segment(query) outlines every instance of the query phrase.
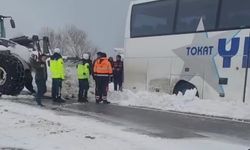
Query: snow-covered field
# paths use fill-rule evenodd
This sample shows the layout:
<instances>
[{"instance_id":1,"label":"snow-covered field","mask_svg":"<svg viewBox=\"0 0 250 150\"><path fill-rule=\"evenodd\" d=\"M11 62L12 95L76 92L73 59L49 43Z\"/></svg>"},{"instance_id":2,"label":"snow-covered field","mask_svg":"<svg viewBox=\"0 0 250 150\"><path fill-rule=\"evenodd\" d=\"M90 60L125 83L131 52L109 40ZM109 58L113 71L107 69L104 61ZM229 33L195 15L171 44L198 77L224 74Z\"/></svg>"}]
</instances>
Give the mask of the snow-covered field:
<instances>
[{"instance_id":1,"label":"snow-covered field","mask_svg":"<svg viewBox=\"0 0 250 150\"><path fill-rule=\"evenodd\" d=\"M166 139L151 137L137 133L130 132L124 127L112 124L108 122L103 122L84 116L76 116L68 114L55 112L37 107L14 103L9 100L24 99L33 100L33 96L20 95L19 97L3 96L0 100L0 149L8 149L14 148L18 149L39 150L52 150L56 149L63 150L76 150L80 149L93 150L153 150L222 150L246 150L249 148L242 145L237 145L216 139L203 138L197 139ZM144 91L134 92L127 90L120 92L116 92L112 90L113 86L110 84L109 100L115 104L125 106L136 106L157 109L164 111L175 111L202 114L241 119L246 119L250 120L250 101L246 103L222 100L203 100L194 96L195 91L190 91L183 95L171 95L160 93L152 93ZM63 95L69 96L69 98L76 97L77 93L77 80L75 80L74 70L70 69L66 72L72 72L64 82L63 91ZM89 94L90 101L94 101L93 88L93 82ZM48 91L50 91L50 86L51 82L48 80Z\"/></svg>"},{"instance_id":2,"label":"snow-covered field","mask_svg":"<svg viewBox=\"0 0 250 150\"><path fill-rule=\"evenodd\" d=\"M9 149L14 148L19 149L40 150L76 150L80 149L89 150L145 150L201 150L248 150L245 146L231 144L216 140L203 138L204 139L181 139L177 140L171 139L162 139L125 131L126 128L105 122L101 122L84 116L75 116L63 113L58 113L48 110L16 103L13 103L7 100L0 100L0 149Z\"/></svg>"}]
</instances>

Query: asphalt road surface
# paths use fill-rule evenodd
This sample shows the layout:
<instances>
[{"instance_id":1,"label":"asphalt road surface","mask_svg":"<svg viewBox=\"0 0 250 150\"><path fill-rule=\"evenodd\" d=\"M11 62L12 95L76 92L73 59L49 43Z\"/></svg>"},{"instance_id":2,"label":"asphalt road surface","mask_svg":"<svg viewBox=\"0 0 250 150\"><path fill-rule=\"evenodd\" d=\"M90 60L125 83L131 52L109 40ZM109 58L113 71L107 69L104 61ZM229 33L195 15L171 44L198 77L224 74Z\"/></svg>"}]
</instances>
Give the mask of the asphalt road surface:
<instances>
[{"instance_id":1,"label":"asphalt road surface","mask_svg":"<svg viewBox=\"0 0 250 150\"><path fill-rule=\"evenodd\" d=\"M81 112L90 116L98 118L107 122L115 123L126 127L128 131L133 131L152 136L167 138L173 138L177 139L186 138L211 138L220 140L224 140L235 143L239 143L250 146L250 123L246 123L234 121L227 120L223 119L223 120L198 116L181 114L172 112L168 112L146 109L141 109L128 107L124 107L115 105L109 105L101 104L90 103L86 104L74 104L65 106L67 109L74 110L77 112Z\"/></svg>"},{"instance_id":2,"label":"asphalt road surface","mask_svg":"<svg viewBox=\"0 0 250 150\"><path fill-rule=\"evenodd\" d=\"M123 126L125 127L127 131L136 132L147 135L152 136L166 138L180 139L189 138L211 138L216 140L220 140L232 143L246 145L250 147L250 123L244 122L235 121L224 119L218 119L205 117L194 115L188 115L181 113L161 111L149 109L141 108L126 107L109 104L110 105L102 104L97 104L93 103L83 104L75 103L72 101L63 105L58 105L51 102L51 100L43 101L47 108L62 110L61 113L69 111L77 114L94 118L105 122Z\"/></svg>"}]
</instances>

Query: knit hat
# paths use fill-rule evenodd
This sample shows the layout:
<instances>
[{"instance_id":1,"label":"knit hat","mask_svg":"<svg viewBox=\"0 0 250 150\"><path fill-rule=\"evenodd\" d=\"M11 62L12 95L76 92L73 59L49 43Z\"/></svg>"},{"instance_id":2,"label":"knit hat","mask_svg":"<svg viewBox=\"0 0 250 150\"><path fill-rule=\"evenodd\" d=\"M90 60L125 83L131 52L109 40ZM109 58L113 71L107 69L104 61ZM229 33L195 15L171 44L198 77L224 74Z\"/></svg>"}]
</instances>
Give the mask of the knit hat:
<instances>
[{"instance_id":1,"label":"knit hat","mask_svg":"<svg viewBox=\"0 0 250 150\"><path fill-rule=\"evenodd\" d=\"M62 51L58 48L55 48L54 51L54 53L56 53L60 54L61 52Z\"/></svg>"},{"instance_id":2,"label":"knit hat","mask_svg":"<svg viewBox=\"0 0 250 150\"><path fill-rule=\"evenodd\" d=\"M89 54L85 53L83 55L83 59L88 60L89 58Z\"/></svg>"}]
</instances>

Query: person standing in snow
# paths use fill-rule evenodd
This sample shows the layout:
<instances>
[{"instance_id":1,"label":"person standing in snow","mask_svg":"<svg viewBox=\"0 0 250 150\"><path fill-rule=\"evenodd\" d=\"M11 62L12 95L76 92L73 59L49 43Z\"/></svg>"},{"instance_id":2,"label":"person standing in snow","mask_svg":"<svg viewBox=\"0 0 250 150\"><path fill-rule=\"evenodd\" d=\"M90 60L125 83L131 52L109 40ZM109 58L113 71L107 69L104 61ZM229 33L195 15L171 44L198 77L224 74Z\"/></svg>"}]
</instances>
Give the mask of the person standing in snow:
<instances>
[{"instance_id":1,"label":"person standing in snow","mask_svg":"<svg viewBox=\"0 0 250 150\"><path fill-rule=\"evenodd\" d=\"M111 65L113 71L114 63L113 57L109 57L109 59L108 59ZM111 82L109 83L113 82L113 76L114 75L110 76L109 82Z\"/></svg>"},{"instance_id":2,"label":"person standing in snow","mask_svg":"<svg viewBox=\"0 0 250 150\"><path fill-rule=\"evenodd\" d=\"M96 79L94 73L94 65L97 60L101 58L102 54L102 52L97 52L96 55L96 59L93 60L95 61L93 61L91 70L93 79L95 82L95 93L97 93L97 84Z\"/></svg>"},{"instance_id":3,"label":"person standing in snow","mask_svg":"<svg viewBox=\"0 0 250 150\"><path fill-rule=\"evenodd\" d=\"M64 102L66 101L62 100L61 96L62 80L64 80L65 76L64 66L64 62L62 57L60 53L60 49L58 48L56 48L54 49L54 53L51 57L50 64L50 68L52 79L52 97L54 102Z\"/></svg>"},{"instance_id":4,"label":"person standing in snow","mask_svg":"<svg viewBox=\"0 0 250 150\"><path fill-rule=\"evenodd\" d=\"M109 62L107 57L105 53L102 53L101 57L96 60L94 64L94 72L93 72L96 84L96 90L95 94L96 98L96 102L98 105L102 100L104 104L108 104L111 102L107 101L107 87L109 83L109 78L111 74L112 76L112 68L110 62Z\"/></svg>"},{"instance_id":5,"label":"person standing in snow","mask_svg":"<svg viewBox=\"0 0 250 150\"><path fill-rule=\"evenodd\" d=\"M124 72L123 61L121 60L121 56L119 55L116 56L116 62L115 60L113 69L114 85L114 90L117 91L117 86L119 86L119 91L122 91L122 86L124 78Z\"/></svg>"},{"instance_id":6,"label":"person standing in snow","mask_svg":"<svg viewBox=\"0 0 250 150\"><path fill-rule=\"evenodd\" d=\"M46 92L47 90L46 82L47 80L47 69L46 62L47 56L43 54L39 57L38 61L36 61L32 62L33 66L35 70L35 81L37 86L36 101L38 105L43 106L42 102L42 98Z\"/></svg>"},{"instance_id":7,"label":"person standing in snow","mask_svg":"<svg viewBox=\"0 0 250 150\"><path fill-rule=\"evenodd\" d=\"M77 65L77 72L79 83L79 87L78 102L88 103L86 102L88 102L87 97L89 86L89 82L90 74L91 70L90 65L88 61L89 61L89 56L86 52L84 55L83 53L83 58L82 62Z\"/></svg>"},{"instance_id":8,"label":"person standing in snow","mask_svg":"<svg viewBox=\"0 0 250 150\"><path fill-rule=\"evenodd\" d=\"M97 56L95 60L93 61L92 66L92 70L91 68L92 72L91 70L93 78L95 81L95 77L93 71L94 73L94 65L96 61L102 57L102 52L97 52L96 55Z\"/></svg>"},{"instance_id":9,"label":"person standing in snow","mask_svg":"<svg viewBox=\"0 0 250 150\"><path fill-rule=\"evenodd\" d=\"M89 52L85 54L88 54L88 60L87 61L89 65L90 69L90 75L92 75L93 70L93 66L91 58L91 54Z\"/></svg>"}]
</instances>

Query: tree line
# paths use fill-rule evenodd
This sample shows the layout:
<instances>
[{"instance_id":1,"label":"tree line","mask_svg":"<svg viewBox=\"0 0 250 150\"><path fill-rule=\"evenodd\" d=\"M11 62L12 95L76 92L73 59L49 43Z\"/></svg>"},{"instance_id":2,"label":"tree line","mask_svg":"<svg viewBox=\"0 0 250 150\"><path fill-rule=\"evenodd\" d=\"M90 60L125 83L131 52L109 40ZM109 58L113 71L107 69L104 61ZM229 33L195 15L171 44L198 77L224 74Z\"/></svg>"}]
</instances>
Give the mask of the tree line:
<instances>
[{"instance_id":1,"label":"tree line","mask_svg":"<svg viewBox=\"0 0 250 150\"><path fill-rule=\"evenodd\" d=\"M55 30L51 28L47 27L42 28L41 31L40 35L43 36L47 36L49 37L50 45L51 49L58 48L59 48L63 51L62 52L63 55L72 57L81 58L82 55L87 52L88 53L92 56L98 51L98 48L92 44L90 40L89 40L86 32L80 29L73 25L68 25L61 29Z\"/></svg>"}]
</instances>

